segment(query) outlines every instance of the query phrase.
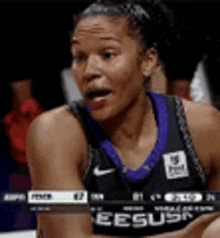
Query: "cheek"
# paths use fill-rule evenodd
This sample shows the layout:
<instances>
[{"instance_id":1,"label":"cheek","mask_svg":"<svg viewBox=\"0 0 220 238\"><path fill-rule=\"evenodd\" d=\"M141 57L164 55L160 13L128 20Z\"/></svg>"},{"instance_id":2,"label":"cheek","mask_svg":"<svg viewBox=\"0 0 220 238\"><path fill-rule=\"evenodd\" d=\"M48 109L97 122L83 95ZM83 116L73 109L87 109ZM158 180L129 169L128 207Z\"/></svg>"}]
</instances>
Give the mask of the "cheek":
<instances>
[{"instance_id":1,"label":"cheek","mask_svg":"<svg viewBox=\"0 0 220 238\"><path fill-rule=\"evenodd\" d=\"M78 87L79 79L78 81L78 76L75 70L72 69L71 75L73 79L77 85Z\"/></svg>"},{"instance_id":2,"label":"cheek","mask_svg":"<svg viewBox=\"0 0 220 238\"><path fill-rule=\"evenodd\" d=\"M77 79L79 78L79 74L78 74L77 70L75 70L72 66L71 71L72 69L71 74L72 78L76 81L79 81Z\"/></svg>"},{"instance_id":3,"label":"cheek","mask_svg":"<svg viewBox=\"0 0 220 238\"><path fill-rule=\"evenodd\" d=\"M119 77L123 80L127 79L129 78L131 74L136 73L137 63L133 60L132 60L125 56L122 56L118 57L116 61L115 61L113 65L110 65L109 69L115 76Z\"/></svg>"},{"instance_id":4,"label":"cheek","mask_svg":"<svg viewBox=\"0 0 220 238\"><path fill-rule=\"evenodd\" d=\"M82 92L83 87L82 80L80 78L80 72L79 71L72 68L72 73L71 74L72 78L76 84L78 89L79 89L80 92Z\"/></svg>"},{"instance_id":5,"label":"cheek","mask_svg":"<svg viewBox=\"0 0 220 238\"><path fill-rule=\"evenodd\" d=\"M128 60L125 56L123 60L123 58L118 61L115 65L115 67L112 67L112 75L114 75L113 79L115 79L115 82L119 85L116 85L123 88L121 89L124 89L131 86L132 87L138 88L141 86L142 88L142 81L141 69L139 65L137 64L137 60L132 60L134 61Z\"/></svg>"},{"instance_id":6,"label":"cheek","mask_svg":"<svg viewBox=\"0 0 220 238\"><path fill-rule=\"evenodd\" d=\"M73 78L76 82L76 83L80 82L80 81L82 77L82 71L83 73L82 67L73 63L72 62L71 69L72 70L71 74Z\"/></svg>"}]
</instances>

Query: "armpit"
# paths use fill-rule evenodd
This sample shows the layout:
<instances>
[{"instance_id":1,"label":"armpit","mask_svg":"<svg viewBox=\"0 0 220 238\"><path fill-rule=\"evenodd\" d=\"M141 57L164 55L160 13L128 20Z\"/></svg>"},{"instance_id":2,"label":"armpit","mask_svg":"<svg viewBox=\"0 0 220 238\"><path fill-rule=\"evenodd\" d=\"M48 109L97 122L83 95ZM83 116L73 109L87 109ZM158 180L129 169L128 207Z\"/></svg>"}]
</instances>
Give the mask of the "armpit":
<instances>
[{"instance_id":1,"label":"armpit","mask_svg":"<svg viewBox=\"0 0 220 238\"><path fill-rule=\"evenodd\" d=\"M41 228L38 228L37 231L37 236L35 237L40 238L47 238L45 234Z\"/></svg>"}]
</instances>

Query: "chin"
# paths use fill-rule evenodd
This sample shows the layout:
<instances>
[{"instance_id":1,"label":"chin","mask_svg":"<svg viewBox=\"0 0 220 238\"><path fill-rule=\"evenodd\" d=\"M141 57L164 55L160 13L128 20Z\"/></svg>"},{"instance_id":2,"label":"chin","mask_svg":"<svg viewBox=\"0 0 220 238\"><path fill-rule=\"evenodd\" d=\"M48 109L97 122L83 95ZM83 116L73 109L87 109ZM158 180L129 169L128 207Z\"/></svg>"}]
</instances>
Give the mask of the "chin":
<instances>
[{"instance_id":1,"label":"chin","mask_svg":"<svg viewBox=\"0 0 220 238\"><path fill-rule=\"evenodd\" d=\"M108 108L102 108L102 109L91 111L90 112L91 116L92 114L93 119L94 119L99 122L107 122L109 120L114 119L116 115L115 110L111 110Z\"/></svg>"},{"instance_id":2,"label":"chin","mask_svg":"<svg viewBox=\"0 0 220 238\"><path fill-rule=\"evenodd\" d=\"M99 122L104 122L102 121L108 120L108 113L105 112L105 110L99 109L100 110L90 111L91 116L92 114L93 119L94 119Z\"/></svg>"}]
</instances>

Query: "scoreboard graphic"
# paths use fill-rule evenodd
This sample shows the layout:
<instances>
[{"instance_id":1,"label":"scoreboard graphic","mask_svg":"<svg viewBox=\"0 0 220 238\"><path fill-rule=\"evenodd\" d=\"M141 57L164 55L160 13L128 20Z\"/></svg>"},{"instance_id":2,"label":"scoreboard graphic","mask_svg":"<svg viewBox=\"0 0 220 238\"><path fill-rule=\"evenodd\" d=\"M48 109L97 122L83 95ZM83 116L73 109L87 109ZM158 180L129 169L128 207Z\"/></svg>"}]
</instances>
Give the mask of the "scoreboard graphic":
<instances>
[{"instance_id":1,"label":"scoreboard graphic","mask_svg":"<svg viewBox=\"0 0 220 238\"><path fill-rule=\"evenodd\" d=\"M54 213L64 212L71 213L88 212L92 213L98 210L105 210L105 207L112 207L111 210L118 211L148 211L156 213L163 211L175 211L177 212L186 211L200 214L214 212L220 210L220 191L188 192L169 192L163 193L145 194L141 192L135 192L128 194L117 192L117 199L114 194L111 193L107 194L77 190L73 191L55 191L41 190L35 191L29 190L31 191L20 191L0 192L0 206L3 207L12 204L16 204L22 206L25 212Z\"/></svg>"},{"instance_id":2,"label":"scoreboard graphic","mask_svg":"<svg viewBox=\"0 0 220 238\"><path fill-rule=\"evenodd\" d=\"M66 213L90 213L95 234L115 235L124 236L137 236L150 235L158 233L173 231L174 226L176 230L183 228L194 219L203 214L214 213L220 210L220 191L188 192L172 192L148 194L140 192L126 193L118 191L114 193L112 192L108 193L90 192L84 190L70 191L44 191L40 190L36 191L13 191L0 193L0 207L9 211L9 207L15 205L20 207L19 212L36 214L45 213L49 214Z\"/></svg>"}]
</instances>

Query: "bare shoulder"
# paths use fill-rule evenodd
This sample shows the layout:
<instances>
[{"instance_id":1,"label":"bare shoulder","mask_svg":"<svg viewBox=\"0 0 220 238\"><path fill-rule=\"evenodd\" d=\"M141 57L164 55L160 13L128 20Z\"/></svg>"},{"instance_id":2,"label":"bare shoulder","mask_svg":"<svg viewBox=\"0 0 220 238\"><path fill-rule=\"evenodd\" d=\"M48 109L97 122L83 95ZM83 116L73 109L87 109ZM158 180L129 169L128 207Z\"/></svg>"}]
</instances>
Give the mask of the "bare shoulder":
<instances>
[{"instance_id":1,"label":"bare shoulder","mask_svg":"<svg viewBox=\"0 0 220 238\"><path fill-rule=\"evenodd\" d=\"M69 130L75 130L79 128L79 124L76 118L71 110L69 106L62 106L45 112L40 115L32 122L28 133L35 131L36 132L40 130L40 133L43 133L44 137L45 135L49 136L53 135L60 136L64 133L68 133Z\"/></svg>"},{"instance_id":2,"label":"bare shoulder","mask_svg":"<svg viewBox=\"0 0 220 238\"><path fill-rule=\"evenodd\" d=\"M203 165L206 169L208 175L212 174L214 179L214 173L219 179L220 173L220 153L219 149L220 139L220 112L215 108L211 105L202 103L195 103L184 100L183 102L185 111L186 113L187 121L191 135L200 158ZM215 186L211 187L213 189L218 189ZM217 185L217 179L216 182Z\"/></svg>"},{"instance_id":3,"label":"bare shoulder","mask_svg":"<svg viewBox=\"0 0 220 238\"><path fill-rule=\"evenodd\" d=\"M79 122L71 110L69 106L63 106L56 108L46 112L38 116L31 124L28 130L28 141L33 141L36 143L41 142L49 147L56 147L59 143L59 148L66 148L71 142L71 146L68 148L72 148L73 145L77 145L81 147L85 144L86 139L82 128Z\"/></svg>"},{"instance_id":4,"label":"bare shoulder","mask_svg":"<svg viewBox=\"0 0 220 238\"><path fill-rule=\"evenodd\" d=\"M70 178L75 169L77 172L84 166L85 160L87 157L87 141L83 130L80 124L68 106L62 106L46 112L36 118L29 127L27 137L27 157L33 182L35 187L55 189L52 184L56 181L56 188L70 189L72 185L68 183L68 177ZM64 181L60 180L57 176L64 178ZM44 177L44 182L40 179ZM56 171L56 176L54 172L54 171Z\"/></svg>"},{"instance_id":5,"label":"bare shoulder","mask_svg":"<svg viewBox=\"0 0 220 238\"><path fill-rule=\"evenodd\" d=\"M209 104L205 103L197 103L191 102L187 100L183 100L184 108L187 115L187 116L191 122L194 122L195 126L203 124L209 127L205 128L204 126L203 129L211 129L213 126L218 125L219 125L220 117L220 113L216 108Z\"/></svg>"},{"instance_id":6,"label":"bare shoulder","mask_svg":"<svg viewBox=\"0 0 220 238\"><path fill-rule=\"evenodd\" d=\"M199 137L204 136L209 137L209 139L214 138L214 137L219 135L220 125L220 112L215 108L211 105L203 103L195 103L185 100L183 100L184 107L187 119L188 124L190 128L190 130L194 135L194 139L196 139L199 135Z\"/></svg>"},{"instance_id":7,"label":"bare shoulder","mask_svg":"<svg viewBox=\"0 0 220 238\"><path fill-rule=\"evenodd\" d=\"M219 217L209 225L204 232L201 238L218 238L220 233L220 217Z\"/></svg>"}]
</instances>

